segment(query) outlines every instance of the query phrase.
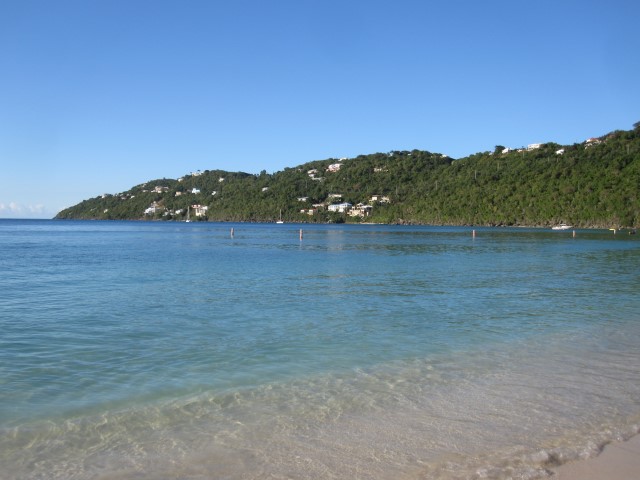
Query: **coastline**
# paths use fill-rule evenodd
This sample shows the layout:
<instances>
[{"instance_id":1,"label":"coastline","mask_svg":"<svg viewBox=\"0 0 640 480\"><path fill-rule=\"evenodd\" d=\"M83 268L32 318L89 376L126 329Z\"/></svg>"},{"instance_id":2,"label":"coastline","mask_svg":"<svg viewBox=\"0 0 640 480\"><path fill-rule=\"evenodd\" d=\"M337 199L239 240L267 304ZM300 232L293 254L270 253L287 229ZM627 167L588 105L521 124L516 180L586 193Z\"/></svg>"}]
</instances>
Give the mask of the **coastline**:
<instances>
[{"instance_id":1,"label":"coastline","mask_svg":"<svg viewBox=\"0 0 640 480\"><path fill-rule=\"evenodd\" d=\"M616 230L611 234L619 233L630 236L635 235L640 227L621 227L613 229L607 225L596 224L578 225L566 230L553 230L554 223L544 224L475 224L450 222L452 223L426 223L400 220L395 222L346 222L342 223L324 222L295 221L282 222L289 225L311 226L336 225L356 226L360 225L375 226L427 227L457 227L473 229L477 228L490 229L533 229L541 231L552 231L556 233L569 233L581 230L591 232ZM63 221L93 221L116 222L137 222L173 224L186 222L182 220L173 220L138 218L108 219L104 218L64 218L56 216L52 218L0 218L0 220L13 220L20 221L31 220L36 221L40 220ZM266 225L278 223L272 220L244 220L208 219L191 221L191 223L200 224L261 224Z\"/></svg>"},{"instance_id":2,"label":"coastline","mask_svg":"<svg viewBox=\"0 0 640 480\"><path fill-rule=\"evenodd\" d=\"M553 469L553 478L557 480L630 480L637 477L640 467L640 435L636 435L627 441L613 442L605 446L602 452L596 457L567 463Z\"/></svg>"}]
</instances>

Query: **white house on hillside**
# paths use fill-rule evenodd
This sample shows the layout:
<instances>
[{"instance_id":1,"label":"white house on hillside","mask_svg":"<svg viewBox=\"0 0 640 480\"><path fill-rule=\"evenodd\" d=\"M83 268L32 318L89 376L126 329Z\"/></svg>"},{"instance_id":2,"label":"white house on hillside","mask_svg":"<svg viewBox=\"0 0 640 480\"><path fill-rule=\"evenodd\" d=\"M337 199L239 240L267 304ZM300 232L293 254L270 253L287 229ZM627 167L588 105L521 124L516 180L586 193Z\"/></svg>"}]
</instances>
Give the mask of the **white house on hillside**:
<instances>
[{"instance_id":1,"label":"white house on hillside","mask_svg":"<svg viewBox=\"0 0 640 480\"><path fill-rule=\"evenodd\" d=\"M193 208L195 213L196 217L200 217L205 216L208 209L208 206L199 205L199 204L197 205L192 205L191 208Z\"/></svg>"},{"instance_id":2,"label":"white house on hillside","mask_svg":"<svg viewBox=\"0 0 640 480\"><path fill-rule=\"evenodd\" d=\"M344 213L344 212L349 210L352 206L353 205L347 202L342 202L344 203L337 204L333 204L328 206L328 211L333 212Z\"/></svg>"},{"instance_id":3,"label":"white house on hillside","mask_svg":"<svg viewBox=\"0 0 640 480\"><path fill-rule=\"evenodd\" d=\"M390 201L389 197L380 195L373 195L370 199L369 201L372 202L386 203L390 203Z\"/></svg>"},{"instance_id":4,"label":"white house on hillside","mask_svg":"<svg viewBox=\"0 0 640 480\"><path fill-rule=\"evenodd\" d=\"M371 206L360 203L358 204L357 204L355 208L353 208L348 212L349 216L356 217L354 216L364 217L368 216L371 214L373 207Z\"/></svg>"},{"instance_id":5,"label":"white house on hillside","mask_svg":"<svg viewBox=\"0 0 640 480\"><path fill-rule=\"evenodd\" d=\"M144 212L145 215L153 215L163 210L157 202L152 202L152 203Z\"/></svg>"}]
</instances>

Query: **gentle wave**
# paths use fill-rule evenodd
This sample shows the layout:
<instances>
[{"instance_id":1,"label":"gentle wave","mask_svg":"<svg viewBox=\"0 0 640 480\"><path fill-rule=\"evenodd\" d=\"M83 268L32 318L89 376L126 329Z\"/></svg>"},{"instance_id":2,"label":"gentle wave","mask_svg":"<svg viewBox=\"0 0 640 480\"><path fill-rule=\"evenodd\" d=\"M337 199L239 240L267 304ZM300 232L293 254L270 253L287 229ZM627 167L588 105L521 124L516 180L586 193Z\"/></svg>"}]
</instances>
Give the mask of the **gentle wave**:
<instances>
[{"instance_id":1,"label":"gentle wave","mask_svg":"<svg viewBox=\"0 0 640 480\"><path fill-rule=\"evenodd\" d=\"M604 444L639 433L638 399L640 395L640 356L636 350L610 351L605 348L617 335L592 340L591 334L541 338L513 348L490 348L433 357L430 361L415 359L337 374L318 375L291 382L271 382L259 387L218 393L209 391L168 401L148 401L145 405L73 418L31 423L3 431L0 449L7 478L130 478L164 478L175 476L182 478L343 478L354 475L365 478L543 478L551 466L597 454Z\"/></svg>"}]
</instances>

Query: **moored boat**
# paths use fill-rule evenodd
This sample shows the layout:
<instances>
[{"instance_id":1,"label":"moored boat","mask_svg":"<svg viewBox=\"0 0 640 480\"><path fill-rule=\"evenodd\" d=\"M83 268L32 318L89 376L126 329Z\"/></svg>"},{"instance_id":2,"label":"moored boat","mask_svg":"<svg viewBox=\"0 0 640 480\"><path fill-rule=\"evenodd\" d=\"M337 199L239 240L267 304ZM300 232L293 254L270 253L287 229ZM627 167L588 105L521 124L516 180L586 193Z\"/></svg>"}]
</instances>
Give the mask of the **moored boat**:
<instances>
[{"instance_id":1,"label":"moored boat","mask_svg":"<svg viewBox=\"0 0 640 480\"><path fill-rule=\"evenodd\" d=\"M558 225L552 227L552 230L567 230L573 227L564 223L562 223Z\"/></svg>"}]
</instances>

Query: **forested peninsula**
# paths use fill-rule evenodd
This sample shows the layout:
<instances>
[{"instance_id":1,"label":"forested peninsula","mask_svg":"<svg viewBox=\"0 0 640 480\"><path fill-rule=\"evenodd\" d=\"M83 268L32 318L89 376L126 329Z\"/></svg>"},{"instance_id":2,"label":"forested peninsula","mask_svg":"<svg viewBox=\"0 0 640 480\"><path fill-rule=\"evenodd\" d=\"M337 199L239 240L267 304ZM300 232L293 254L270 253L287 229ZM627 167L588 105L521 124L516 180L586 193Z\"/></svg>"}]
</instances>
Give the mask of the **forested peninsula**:
<instances>
[{"instance_id":1,"label":"forested peninsula","mask_svg":"<svg viewBox=\"0 0 640 480\"><path fill-rule=\"evenodd\" d=\"M494 150L454 159L442 154L419 150L368 154L352 158L316 160L277 172L253 174L218 170L196 171L177 179L152 180L121 193L100 195L63 210L56 215L56 219L83 219L266 222L278 221L316 223L362 222L404 224L515 226L547 226L564 223L583 228L637 228L640 224L640 121L630 131L616 131L571 145L548 143L512 148L497 144Z\"/></svg>"}]
</instances>

